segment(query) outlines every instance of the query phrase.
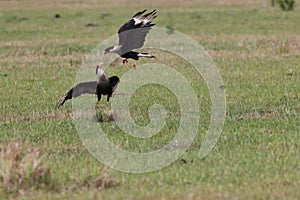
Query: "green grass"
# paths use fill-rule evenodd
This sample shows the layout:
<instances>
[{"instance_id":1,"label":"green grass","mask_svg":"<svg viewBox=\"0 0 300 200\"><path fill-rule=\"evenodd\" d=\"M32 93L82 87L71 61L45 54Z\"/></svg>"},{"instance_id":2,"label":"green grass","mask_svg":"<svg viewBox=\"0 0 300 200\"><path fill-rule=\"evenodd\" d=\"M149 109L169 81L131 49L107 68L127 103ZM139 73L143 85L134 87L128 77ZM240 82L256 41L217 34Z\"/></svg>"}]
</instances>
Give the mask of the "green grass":
<instances>
[{"instance_id":1,"label":"green grass","mask_svg":"<svg viewBox=\"0 0 300 200\"><path fill-rule=\"evenodd\" d=\"M86 3L79 1L72 5L70 1L65 0L58 3L47 3L43 1L35 4L30 1L0 1L0 83L1 87L0 104L0 154L12 143L22 143L20 151L23 155L29 147L37 148L41 154L32 160L41 160L41 169L51 169L51 186L37 187L41 182L11 188L4 181L0 172L0 199L74 199L125 199L223 199L234 198L243 199L256 198L295 199L300 198L300 137L299 133L300 127L300 51L299 22L300 12L296 3L295 11L283 12L278 8L273 8L266 2L240 3L236 1L222 1L198 3L190 1L182 5L182 1L153 1L151 5L145 2L137 6L133 2L121 1L112 5L106 1L100 4L93 1ZM164 52L152 51L157 57L156 62L171 66L182 74L189 80L197 95L201 114L198 134L190 148L175 162L159 171L141 174L123 173L106 167L92 157L83 145L73 123L71 115L72 103L68 101L60 110L53 109L61 95L73 86L81 61L97 45L105 39L116 33L117 28L136 11L144 7L158 9L159 13L155 22L158 27L168 27L189 35L206 49L216 64L222 76L226 87L227 109L227 117L221 137L212 152L204 160L198 157L200 147L209 125L210 113L210 98L204 80L195 73L193 69L179 58ZM110 140L124 149L136 152L146 152L159 148L171 140L176 132L180 118L176 99L168 89L154 85L140 87L132 97L130 106L131 114L137 124L142 125L149 123L148 108L155 103L163 105L168 112L166 125L160 133L149 139L139 139L126 135L117 127L115 122L99 122ZM118 59L106 72L109 75L121 75L130 70L130 66L122 66ZM103 108L111 105L103 99L97 105L100 115ZM0 170L4 168L4 160L9 158L1 156ZM85 27L89 23L96 23L98 27ZM138 64L155 62L142 59ZM97 181L102 181L102 186L96 185ZM61 18L53 18L58 12Z\"/></svg>"}]
</instances>

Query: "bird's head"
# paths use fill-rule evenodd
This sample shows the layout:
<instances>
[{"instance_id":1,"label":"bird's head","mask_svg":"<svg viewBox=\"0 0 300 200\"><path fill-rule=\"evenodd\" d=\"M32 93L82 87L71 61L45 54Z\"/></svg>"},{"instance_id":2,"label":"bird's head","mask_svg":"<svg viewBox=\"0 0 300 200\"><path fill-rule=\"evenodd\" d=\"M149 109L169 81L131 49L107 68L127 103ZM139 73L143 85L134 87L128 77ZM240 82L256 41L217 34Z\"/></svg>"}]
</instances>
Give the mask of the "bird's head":
<instances>
[{"instance_id":1,"label":"bird's head","mask_svg":"<svg viewBox=\"0 0 300 200\"><path fill-rule=\"evenodd\" d=\"M96 67L96 73L99 77L103 75L104 73L103 67L103 63L99 63Z\"/></svg>"},{"instance_id":2,"label":"bird's head","mask_svg":"<svg viewBox=\"0 0 300 200\"><path fill-rule=\"evenodd\" d=\"M109 47L104 50L104 55L110 52L111 52L111 50L115 47L113 46Z\"/></svg>"}]
</instances>

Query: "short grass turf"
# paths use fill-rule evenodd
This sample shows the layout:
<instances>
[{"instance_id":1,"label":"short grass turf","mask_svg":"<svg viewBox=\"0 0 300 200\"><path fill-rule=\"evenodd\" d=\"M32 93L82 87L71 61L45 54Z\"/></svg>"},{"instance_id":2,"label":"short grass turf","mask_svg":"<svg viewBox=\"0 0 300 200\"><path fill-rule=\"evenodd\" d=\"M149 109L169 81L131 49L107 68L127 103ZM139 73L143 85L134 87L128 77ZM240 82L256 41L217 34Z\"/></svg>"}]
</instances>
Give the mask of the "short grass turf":
<instances>
[{"instance_id":1,"label":"short grass turf","mask_svg":"<svg viewBox=\"0 0 300 200\"><path fill-rule=\"evenodd\" d=\"M206 199L249 198L262 199L275 198L300 199L300 134L300 32L299 9L297 3L294 12L283 12L277 6L272 8L269 1L193 1L166 1L136 2L123 0L118 2L105 1L101 3L94 1L0 1L0 81L1 85L0 136L1 169L0 178L0 199L16 198L27 199L96 199ZM179 58L175 58L164 52L155 51L157 57L156 62L172 66L190 80L198 98L201 113L200 126L196 137L190 148L175 162L159 171L140 174L123 173L106 167L90 155L83 145L77 133L71 116L73 103L68 102L58 110L53 108L63 93L72 87L82 60L98 44L115 33L119 27L137 11L144 8L158 9L158 17L154 20L158 27L171 28L188 35L204 47L216 64L222 76L226 88L227 108L227 115L222 135L212 152L204 159L199 159L198 154L204 135L208 128L210 116L210 98L204 81L190 67L180 68L185 65ZM135 151L149 151L160 147L172 139L176 131L179 118L178 113L178 103L172 93L164 88L151 85L138 89L131 101L131 115L137 124L142 125L149 123L148 108L155 103L163 104L168 112L167 123L161 133L152 140L143 140L130 137L117 128L115 122L100 122L110 140L123 148ZM121 66L121 60L116 60L106 73L120 75L130 70L130 66ZM41 161L37 166L40 171L22 165L21 159L28 162ZM100 108L111 105L103 100L96 105ZM150 63L154 61L144 60L137 64Z\"/></svg>"}]
</instances>

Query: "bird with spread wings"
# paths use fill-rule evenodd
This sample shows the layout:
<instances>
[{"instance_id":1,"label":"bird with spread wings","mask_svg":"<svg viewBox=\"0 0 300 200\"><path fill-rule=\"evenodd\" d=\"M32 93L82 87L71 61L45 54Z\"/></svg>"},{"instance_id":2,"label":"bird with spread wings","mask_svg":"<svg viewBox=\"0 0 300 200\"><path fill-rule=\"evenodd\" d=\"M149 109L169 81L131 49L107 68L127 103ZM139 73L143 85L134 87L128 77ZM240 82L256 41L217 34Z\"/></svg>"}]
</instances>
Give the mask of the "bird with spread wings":
<instances>
[{"instance_id":1,"label":"bird with spread wings","mask_svg":"<svg viewBox=\"0 0 300 200\"><path fill-rule=\"evenodd\" d=\"M102 67L102 63L101 63L97 65L96 69L96 73L98 76L98 81L94 81L84 82L79 83L72 88L62 97L58 103L57 102L56 108L58 108L64 104L67 100L80 96L83 94L96 94L99 102L101 99L101 95L107 95L107 100L108 102L114 91L115 91L120 80L118 76L114 76L108 77L104 74L104 71Z\"/></svg>"},{"instance_id":2,"label":"bird with spread wings","mask_svg":"<svg viewBox=\"0 0 300 200\"><path fill-rule=\"evenodd\" d=\"M132 50L140 48L144 46L146 35L155 24L152 23L152 19L156 18L156 9L150 12L145 14L146 10L142 10L144 11L137 12L129 21L122 25L118 31L119 43L118 45L106 48L104 54L109 53L116 53L123 58L123 64L128 63L128 59L139 60L140 57L151 58L156 58L148 53L143 53L132 51ZM135 67L136 63L134 62L132 66Z\"/></svg>"}]
</instances>

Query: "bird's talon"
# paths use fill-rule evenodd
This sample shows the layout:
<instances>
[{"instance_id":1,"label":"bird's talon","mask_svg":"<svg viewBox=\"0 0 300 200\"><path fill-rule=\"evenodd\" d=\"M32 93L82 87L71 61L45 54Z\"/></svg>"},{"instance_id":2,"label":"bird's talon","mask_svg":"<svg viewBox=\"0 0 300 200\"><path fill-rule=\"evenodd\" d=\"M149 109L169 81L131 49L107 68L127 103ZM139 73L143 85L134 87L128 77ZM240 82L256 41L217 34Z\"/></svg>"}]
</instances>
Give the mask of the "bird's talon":
<instances>
[{"instance_id":1,"label":"bird's talon","mask_svg":"<svg viewBox=\"0 0 300 200\"><path fill-rule=\"evenodd\" d=\"M123 64L127 64L128 62L128 60L127 59L123 59Z\"/></svg>"},{"instance_id":2,"label":"bird's talon","mask_svg":"<svg viewBox=\"0 0 300 200\"><path fill-rule=\"evenodd\" d=\"M136 63L133 63L132 66L135 70L136 68Z\"/></svg>"}]
</instances>

